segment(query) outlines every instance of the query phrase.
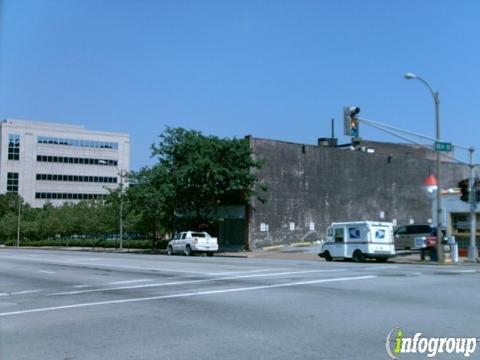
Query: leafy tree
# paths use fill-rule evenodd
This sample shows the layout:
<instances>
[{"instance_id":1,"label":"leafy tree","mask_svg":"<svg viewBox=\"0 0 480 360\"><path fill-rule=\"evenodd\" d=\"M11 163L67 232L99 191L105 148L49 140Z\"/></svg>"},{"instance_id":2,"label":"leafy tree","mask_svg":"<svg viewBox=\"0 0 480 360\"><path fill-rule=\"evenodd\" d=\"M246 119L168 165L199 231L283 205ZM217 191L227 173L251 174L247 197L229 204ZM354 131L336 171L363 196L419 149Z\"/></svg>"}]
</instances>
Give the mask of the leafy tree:
<instances>
[{"instance_id":1,"label":"leafy tree","mask_svg":"<svg viewBox=\"0 0 480 360\"><path fill-rule=\"evenodd\" d=\"M170 232L173 228L172 218L174 197L175 196L173 184L169 175L166 167L161 164L157 164L150 168L144 168L132 175L131 180L131 185L128 189L127 197L130 209L126 211L130 214L135 213L136 217L132 217L131 228L145 228L151 235L154 241L158 232Z\"/></svg>"},{"instance_id":2,"label":"leafy tree","mask_svg":"<svg viewBox=\"0 0 480 360\"><path fill-rule=\"evenodd\" d=\"M160 165L168 175L166 181L170 182L174 193L174 198L166 197L174 202L169 205L169 209L182 209L186 214L193 212L198 223L201 219L201 210L207 208L214 208L221 205L243 205L248 203L250 198L254 193L254 185L257 179L252 173L251 169L260 167L261 163L252 158L248 140L242 139L222 139L215 136L206 136L197 131L168 127L160 137L159 143L152 145L152 156L157 157Z\"/></svg>"}]
</instances>

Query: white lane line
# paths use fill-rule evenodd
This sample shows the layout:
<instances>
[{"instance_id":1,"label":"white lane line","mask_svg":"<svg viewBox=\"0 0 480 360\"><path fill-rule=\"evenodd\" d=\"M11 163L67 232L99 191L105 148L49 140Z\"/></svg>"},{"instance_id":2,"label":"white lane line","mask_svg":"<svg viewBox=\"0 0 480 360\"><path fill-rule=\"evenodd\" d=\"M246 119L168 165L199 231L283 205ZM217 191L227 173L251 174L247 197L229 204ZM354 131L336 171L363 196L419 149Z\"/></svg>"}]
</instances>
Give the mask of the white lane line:
<instances>
[{"instance_id":1,"label":"white lane line","mask_svg":"<svg viewBox=\"0 0 480 360\"><path fill-rule=\"evenodd\" d=\"M36 293L42 291L42 290L37 289L35 290L25 290L16 292L8 293L0 293L0 296L4 296L21 295L25 294Z\"/></svg>"},{"instance_id":2,"label":"white lane line","mask_svg":"<svg viewBox=\"0 0 480 360\"><path fill-rule=\"evenodd\" d=\"M127 284L132 283L147 282L154 281L154 279L134 279L136 280L132 280L118 281L105 283L108 285Z\"/></svg>"},{"instance_id":3,"label":"white lane line","mask_svg":"<svg viewBox=\"0 0 480 360\"><path fill-rule=\"evenodd\" d=\"M50 259L35 259L26 257L10 256L0 256L0 258L10 259L15 260L24 260L54 264L64 264L72 266L80 266L109 268L128 269L150 271L160 271L176 273L180 273L200 275L207 275L211 274L198 271L190 271L174 269L167 268L153 267L148 267L128 266L124 265L104 264L99 264L85 263L73 261L66 261Z\"/></svg>"},{"instance_id":4,"label":"white lane line","mask_svg":"<svg viewBox=\"0 0 480 360\"><path fill-rule=\"evenodd\" d=\"M27 290L16 292L11 293L11 295L19 295L32 293L36 293L41 291L43 290L37 289L35 290Z\"/></svg>"},{"instance_id":5,"label":"white lane line","mask_svg":"<svg viewBox=\"0 0 480 360\"><path fill-rule=\"evenodd\" d=\"M80 308L116 304L150 301L156 300L176 298L218 294L268 289L275 288L298 286L334 282L364 280L375 278L377 276L370 275L368 276L346 277L325 279L306 281L285 283L278 284L247 287L218 290L202 291L176 294L150 297L105 301L101 302L83 303L61 306L41 308L0 313L0 317L32 313L44 312L67 309Z\"/></svg>"},{"instance_id":6,"label":"white lane line","mask_svg":"<svg viewBox=\"0 0 480 360\"><path fill-rule=\"evenodd\" d=\"M74 288L82 288L91 287L91 285L84 284L78 284L80 285L75 285L71 286Z\"/></svg>"},{"instance_id":7,"label":"white lane line","mask_svg":"<svg viewBox=\"0 0 480 360\"><path fill-rule=\"evenodd\" d=\"M53 271L41 270L37 271L40 273L50 274L54 274L57 272Z\"/></svg>"},{"instance_id":8,"label":"white lane line","mask_svg":"<svg viewBox=\"0 0 480 360\"><path fill-rule=\"evenodd\" d=\"M46 295L48 296L74 295L89 293L110 291L136 289L141 288L160 287L164 286L181 285L198 283L219 281L241 279L262 277L283 276L300 274L311 273L336 272L345 270L337 269L339 270L312 270L289 272L271 273L263 274L240 275L227 277L206 279L190 280L169 282L149 284L137 285L118 287L101 288L84 290L61 292Z\"/></svg>"}]
</instances>

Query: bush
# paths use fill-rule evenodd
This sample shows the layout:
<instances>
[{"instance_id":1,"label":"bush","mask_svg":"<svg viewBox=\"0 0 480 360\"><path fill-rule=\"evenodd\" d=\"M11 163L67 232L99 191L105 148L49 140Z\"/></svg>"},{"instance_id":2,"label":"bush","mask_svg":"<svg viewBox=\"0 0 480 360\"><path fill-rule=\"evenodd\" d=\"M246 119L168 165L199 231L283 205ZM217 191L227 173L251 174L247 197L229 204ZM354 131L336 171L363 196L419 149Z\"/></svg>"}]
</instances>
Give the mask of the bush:
<instances>
[{"instance_id":1,"label":"bush","mask_svg":"<svg viewBox=\"0 0 480 360\"><path fill-rule=\"evenodd\" d=\"M62 239L50 239L38 240L20 239L20 245L27 247L43 247L47 246L58 247L84 247L91 248L95 247L102 248L116 248L120 245L118 240L100 239L71 239L64 238ZM152 240L136 240L124 239L122 243L124 249L152 249ZM156 242L155 249L164 249L169 241L164 240ZM3 242L6 246L16 246L16 239L10 239Z\"/></svg>"}]
</instances>

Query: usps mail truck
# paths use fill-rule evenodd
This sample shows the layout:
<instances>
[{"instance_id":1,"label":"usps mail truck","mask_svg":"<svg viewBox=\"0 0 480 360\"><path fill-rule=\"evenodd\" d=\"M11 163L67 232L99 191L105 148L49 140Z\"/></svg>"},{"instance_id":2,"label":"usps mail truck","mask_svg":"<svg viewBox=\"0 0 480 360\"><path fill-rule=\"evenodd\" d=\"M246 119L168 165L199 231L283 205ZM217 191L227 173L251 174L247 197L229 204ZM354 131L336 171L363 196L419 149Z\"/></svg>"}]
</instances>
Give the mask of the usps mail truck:
<instances>
[{"instance_id":1,"label":"usps mail truck","mask_svg":"<svg viewBox=\"0 0 480 360\"><path fill-rule=\"evenodd\" d=\"M390 258L395 256L395 250L393 232L393 224L388 222L360 221L356 222L352 222L332 223L328 228L326 241L322 243L319 255L329 261L335 258L352 259L357 262L362 262L368 259L375 259L379 261L386 261Z\"/></svg>"}]
</instances>

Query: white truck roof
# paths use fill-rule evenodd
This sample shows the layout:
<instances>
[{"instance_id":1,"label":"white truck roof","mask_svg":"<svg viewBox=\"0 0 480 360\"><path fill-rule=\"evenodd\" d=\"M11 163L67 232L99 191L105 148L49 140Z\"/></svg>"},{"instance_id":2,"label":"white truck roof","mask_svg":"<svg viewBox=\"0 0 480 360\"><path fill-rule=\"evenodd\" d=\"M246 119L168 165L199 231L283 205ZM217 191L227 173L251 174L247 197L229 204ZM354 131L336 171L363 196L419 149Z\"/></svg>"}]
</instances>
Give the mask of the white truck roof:
<instances>
[{"instance_id":1,"label":"white truck roof","mask_svg":"<svg viewBox=\"0 0 480 360\"><path fill-rule=\"evenodd\" d=\"M331 224L330 226L337 225L359 225L378 226L393 226L393 223L389 222L369 221L352 221L350 222L336 222Z\"/></svg>"}]
</instances>

